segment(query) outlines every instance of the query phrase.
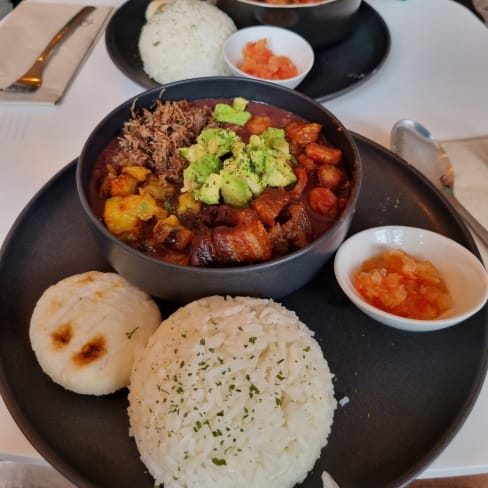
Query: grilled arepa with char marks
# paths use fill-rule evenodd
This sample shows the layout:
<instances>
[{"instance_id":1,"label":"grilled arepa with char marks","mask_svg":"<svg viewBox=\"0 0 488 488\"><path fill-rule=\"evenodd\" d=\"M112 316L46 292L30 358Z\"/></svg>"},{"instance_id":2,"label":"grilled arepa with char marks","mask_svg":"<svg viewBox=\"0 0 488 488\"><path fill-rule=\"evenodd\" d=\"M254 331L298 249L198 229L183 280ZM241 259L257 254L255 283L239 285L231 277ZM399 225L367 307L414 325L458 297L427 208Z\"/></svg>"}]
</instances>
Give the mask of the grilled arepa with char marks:
<instances>
[{"instance_id":1,"label":"grilled arepa with char marks","mask_svg":"<svg viewBox=\"0 0 488 488\"><path fill-rule=\"evenodd\" d=\"M103 395L111 393L128 385L136 346L144 346L149 336L154 332L161 322L161 316L158 306L150 296L132 285L118 274L90 271L68 277L47 288L39 299L32 314L29 333L32 348L42 369L54 381L69 390L83 394Z\"/></svg>"}]
</instances>

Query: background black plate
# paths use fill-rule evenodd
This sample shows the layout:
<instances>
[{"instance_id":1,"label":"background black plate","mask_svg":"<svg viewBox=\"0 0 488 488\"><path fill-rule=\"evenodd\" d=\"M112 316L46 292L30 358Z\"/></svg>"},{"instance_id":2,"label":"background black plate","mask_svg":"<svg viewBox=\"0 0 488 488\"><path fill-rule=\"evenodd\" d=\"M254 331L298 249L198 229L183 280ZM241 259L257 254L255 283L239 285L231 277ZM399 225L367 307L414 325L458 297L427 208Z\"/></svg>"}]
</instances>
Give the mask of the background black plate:
<instances>
[{"instance_id":1,"label":"background black plate","mask_svg":"<svg viewBox=\"0 0 488 488\"><path fill-rule=\"evenodd\" d=\"M377 488L402 486L427 467L457 432L474 404L486 373L488 345L487 324L488 306L462 324L440 331L428 333L408 333L383 326L364 315L352 305L337 286L330 261L310 284L281 300L314 330L335 375L336 398L349 397L349 404L337 410L329 442L315 468L302 487L321 488L320 475L325 468L343 488ZM75 186L75 163L72 163L49 182L30 203L15 224L5 242L0 259L0 391L12 415L28 439L53 465L80 487L152 487L153 483L140 461L134 442L128 435L126 390L101 398L74 394L56 385L41 371L31 350L28 335L29 320L37 299L49 285L69 275L93 269L107 270L84 219ZM350 233L372 226L387 224L413 225L430 229L449 236L478 253L467 229L430 183L412 168L387 150L359 136L355 136L364 164L364 184ZM164 317L175 308L172 304L160 303Z\"/></svg>"},{"instance_id":2,"label":"background black plate","mask_svg":"<svg viewBox=\"0 0 488 488\"><path fill-rule=\"evenodd\" d=\"M390 36L389 31L383 19L370 5L363 1L360 8L353 33L346 39L334 45L315 50L315 63L310 73L296 89L301 92L320 101L326 100L348 91L367 79L378 70L384 61L390 49ZM118 9L110 20L105 33L106 46L110 57L116 66L131 79L145 88L152 88L159 85L144 72L138 48L138 41L141 29L145 22L145 9L150 0L129 0Z\"/></svg>"}]
</instances>

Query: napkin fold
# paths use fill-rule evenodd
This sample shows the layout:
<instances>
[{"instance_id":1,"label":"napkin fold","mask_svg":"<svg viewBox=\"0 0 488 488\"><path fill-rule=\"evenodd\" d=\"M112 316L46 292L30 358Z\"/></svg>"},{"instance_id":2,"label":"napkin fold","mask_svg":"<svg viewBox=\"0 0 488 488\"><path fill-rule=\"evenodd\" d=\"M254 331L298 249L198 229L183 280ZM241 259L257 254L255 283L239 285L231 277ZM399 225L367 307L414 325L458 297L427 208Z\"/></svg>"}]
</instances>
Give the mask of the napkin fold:
<instances>
[{"instance_id":1,"label":"napkin fold","mask_svg":"<svg viewBox=\"0 0 488 488\"><path fill-rule=\"evenodd\" d=\"M81 9L84 5L23 1L0 23L0 90L7 87L26 72L49 42L71 17ZM61 100L75 74L91 50L109 18L112 7L98 6L71 34L61 41L48 58L44 68L42 85L35 93L16 93L0 91L0 104L55 104Z\"/></svg>"}]
</instances>

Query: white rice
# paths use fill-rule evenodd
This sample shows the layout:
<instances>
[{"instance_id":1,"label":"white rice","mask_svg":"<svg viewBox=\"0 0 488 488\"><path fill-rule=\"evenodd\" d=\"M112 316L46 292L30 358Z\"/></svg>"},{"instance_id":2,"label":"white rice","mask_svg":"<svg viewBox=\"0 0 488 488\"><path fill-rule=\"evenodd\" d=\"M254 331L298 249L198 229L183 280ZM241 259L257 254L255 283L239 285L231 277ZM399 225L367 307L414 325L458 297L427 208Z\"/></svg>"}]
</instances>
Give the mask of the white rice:
<instances>
[{"instance_id":1,"label":"white rice","mask_svg":"<svg viewBox=\"0 0 488 488\"><path fill-rule=\"evenodd\" d=\"M129 404L130 434L134 437L143 462L157 483L164 483L164 487L208 488L258 488L291 487L304 480L318 458L330 432L336 403L333 393L332 375L312 331L291 311L271 300L243 297L236 298L213 296L190 303L172 314L149 339L147 346L136 353L129 389Z\"/></svg>"},{"instance_id":2,"label":"white rice","mask_svg":"<svg viewBox=\"0 0 488 488\"><path fill-rule=\"evenodd\" d=\"M236 31L236 26L230 17L215 6L206 1L198 0L168 0L167 4L156 11L148 20L142 29L139 40L139 49L143 64L144 71L157 82L164 83L190 78L230 74L223 58L222 51L223 44L229 35Z\"/></svg>"}]
</instances>

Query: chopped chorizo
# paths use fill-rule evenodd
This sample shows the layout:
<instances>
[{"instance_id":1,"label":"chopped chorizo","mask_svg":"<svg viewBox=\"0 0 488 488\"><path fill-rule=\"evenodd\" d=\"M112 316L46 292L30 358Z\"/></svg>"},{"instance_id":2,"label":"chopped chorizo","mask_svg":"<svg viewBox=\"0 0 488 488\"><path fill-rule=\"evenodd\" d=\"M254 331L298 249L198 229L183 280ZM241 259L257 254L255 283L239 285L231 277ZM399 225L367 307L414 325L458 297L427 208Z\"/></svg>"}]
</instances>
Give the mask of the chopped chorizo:
<instances>
[{"instance_id":1,"label":"chopped chorizo","mask_svg":"<svg viewBox=\"0 0 488 488\"><path fill-rule=\"evenodd\" d=\"M300 153L296 158L299 166L304 168L305 169L310 172L316 170L317 166L313 160L313 159L308 156L304 153Z\"/></svg>"},{"instance_id":2,"label":"chopped chorizo","mask_svg":"<svg viewBox=\"0 0 488 488\"><path fill-rule=\"evenodd\" d=\"M319 137L320 133L322 129L322 125L317 123L299 122L291 122L285 127L285 131L292 144L305 145L317 141Z\"/></svg>"},{"instance_id":3,"label":"chopped chorizo","mask_svg":"<svg viewBox=\"0 0 488 488\"><path fill-rule=\"evenodd\" d=\"M343 175L342 171L338 166L330 164L324 164L319 167L317 171L318 179L319 177L320 186L328 188L332 190L338 188L343 179Z\"/></svg>"},{"instance_id":4,"label":"chopped chorizo","mask_svg":"<svg viewBox=\"0 0 488 488\"><path fill-rule=\"evenodd\" d=\"M332 164L339 164L342 158L342 152L340 149L331 147L316 143L311 143L306 145L305 150L305 154L311 158L315 162L321 164L327 163Z\"/></svg>"},{"instance_id":5,"label":"chopped chorizo","mask_svg":"<svg viewBox=\"0 0 488 488\"><path fill-rule=\"evenodd\" d=\"M258 135L264 133L271 125L271 119L267 116L254 116L247 122L246 127L250 133Z\"/></svg>"},{"instance_id":6,"label":"chopped chorizo","mask_svg":"<svg viewBox=\"0 0 488 488\"><path fill-rule=\"evenodd\" d=\"M328 188L320 187L315 187L310 191L309 196L309 204L313 211L328 218L333 219L337 218L338 210L338 204L336 195Z\"/></svg>"}]
</instances>

